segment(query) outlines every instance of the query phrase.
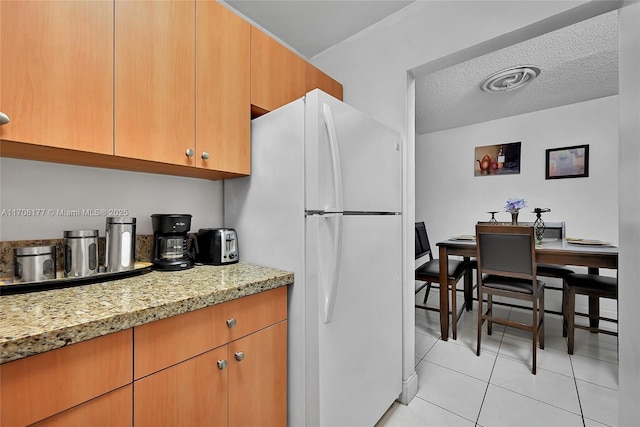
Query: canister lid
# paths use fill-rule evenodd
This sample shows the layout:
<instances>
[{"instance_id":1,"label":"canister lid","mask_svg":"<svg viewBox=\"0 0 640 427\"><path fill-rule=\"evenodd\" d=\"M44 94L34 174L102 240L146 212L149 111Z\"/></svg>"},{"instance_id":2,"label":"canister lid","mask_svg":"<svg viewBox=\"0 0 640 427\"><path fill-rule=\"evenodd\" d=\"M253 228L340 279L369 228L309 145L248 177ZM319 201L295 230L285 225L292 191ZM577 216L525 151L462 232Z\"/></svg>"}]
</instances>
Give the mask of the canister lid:
<instances>
[{"instance_id":1,"label":"canister lid","mask_svg":"<svg viewBox=\"0 0 640 427\"><path fill-rule=\"evenodd\" d=\"M64 237L67 238L81 238L94 237L98 237L98 230L67 230L69 231L64 231Z\"/></svg>"},{"instance_id":2,"label":"canister lid","mask_svg":"<svg viewBox=\"0 0 640 427\"><path fill-rule=\"evenodd\" d=\"M107 217L106 222L108 224L135 224L136 222L136 218L134 217Z\"/></svg>"},{"instance_id":3,"label":"canister lid","mask_svg":"<svg viewBox=\"0 0 640 427\"><path fill-rule=\"evenodd\" d=\"M14 256L30 256L37 255L56 254L56 246L33 246L31 247L24 247L14 248Z\"/></svg>"}]
</instances>

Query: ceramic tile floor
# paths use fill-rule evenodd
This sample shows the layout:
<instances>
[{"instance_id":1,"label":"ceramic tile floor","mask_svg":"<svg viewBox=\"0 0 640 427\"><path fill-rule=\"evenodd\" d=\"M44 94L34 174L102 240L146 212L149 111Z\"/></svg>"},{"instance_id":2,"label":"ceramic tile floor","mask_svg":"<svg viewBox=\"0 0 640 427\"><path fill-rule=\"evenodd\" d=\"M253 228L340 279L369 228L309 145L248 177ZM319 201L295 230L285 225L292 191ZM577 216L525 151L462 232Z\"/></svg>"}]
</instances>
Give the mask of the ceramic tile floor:
<instances>
[{"instance_id":1,"label":"ceramic tile floor","mask_svg":"<svg viewBox=\"0 0 640 427\"><path fill-rule=\"evenodd\" d=\"M475 355L477 314L475 305L473 312L463 312L458 324L458 340L440 341L438 312L416 309L415 360L419 383L418 395L406 406L395 402L375 427L403 426L480 426L484 427L505 426L617 426L618 381L617 338L606 334L593 334L583 330L576 330L574 356L567 353L566 339L562 337L562 324L560 316L545 314L545 350L538 349L538 371L536 376L531 374L531 341L523 331L495 325L492 336L488 336L484 327L481 356ZM530 312L515 308L493 306L512 318L530 317ZM428 305L433 305L438 299L438 291L432 289ZM419 294L415 300L423 301Z\"/></svg>"}]
</instances>

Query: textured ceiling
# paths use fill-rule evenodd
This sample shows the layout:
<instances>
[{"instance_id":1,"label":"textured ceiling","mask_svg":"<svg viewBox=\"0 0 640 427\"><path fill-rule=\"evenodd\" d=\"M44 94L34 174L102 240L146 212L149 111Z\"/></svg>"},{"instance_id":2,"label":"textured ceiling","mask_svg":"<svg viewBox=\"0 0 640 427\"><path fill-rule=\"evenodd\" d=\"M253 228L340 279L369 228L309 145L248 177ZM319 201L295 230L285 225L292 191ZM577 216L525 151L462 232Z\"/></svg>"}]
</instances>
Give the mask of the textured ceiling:
<instances>
[{"instance_id":1,"label":"textured ceiling","mask_svg":"<svg viewBox=\"0 0 640 427\"><path fill-rule=\"evenodd\" d=\"M224 0L225 3L294 49L300 54L308 59L355 34L386 17L403 8L415 0L359 0L355 1L335 0L287 0L283 1L265 0Z\"/></svg>"},{"instance_id":2,"label":"textured ceiling","mask_svg":"<svg viewBox=\"0 0 640 427\"><path fill-rule=\"evenodd\" d=\"M535 111L617 94L618 86L617 10L575 24L449 67L438 71L416 76L416 132L421 134ZM517 90L493 94L484 92L479 88L484 79L495 72L518 65L534 65L541 68L541 74L529 84Z\"/></svg>"}]
</instances>

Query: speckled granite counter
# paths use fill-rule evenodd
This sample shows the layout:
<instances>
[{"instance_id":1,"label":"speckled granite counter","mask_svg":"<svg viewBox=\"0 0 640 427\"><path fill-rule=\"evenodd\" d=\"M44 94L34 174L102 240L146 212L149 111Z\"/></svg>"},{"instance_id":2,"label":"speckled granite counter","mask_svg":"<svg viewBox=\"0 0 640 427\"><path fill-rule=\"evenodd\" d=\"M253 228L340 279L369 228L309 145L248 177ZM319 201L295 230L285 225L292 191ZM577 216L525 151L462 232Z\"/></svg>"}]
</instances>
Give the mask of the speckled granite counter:
<instances>
[{"instance_id":1,"label":"speckled granite counter","mask_svg":"<svg viewBox=\"0 0 640 427\"><path fill-rule=\"evenodd\" d=\"M175 272L165 272L155 271L142 275L114 281L63 289L0 297L0 364L136 326L293 283L293 273L242 263L226 266L197 266L191 269Z\"/></svg>"}]
</instances>

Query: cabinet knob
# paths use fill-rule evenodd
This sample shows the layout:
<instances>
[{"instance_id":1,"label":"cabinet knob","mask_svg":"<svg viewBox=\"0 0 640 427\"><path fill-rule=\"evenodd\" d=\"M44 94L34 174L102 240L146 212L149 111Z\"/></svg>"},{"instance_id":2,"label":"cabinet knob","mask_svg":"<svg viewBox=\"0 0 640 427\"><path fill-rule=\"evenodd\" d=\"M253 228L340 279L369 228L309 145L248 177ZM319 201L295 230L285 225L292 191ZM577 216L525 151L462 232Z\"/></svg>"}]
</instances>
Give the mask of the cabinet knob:
<instances>
[{"instance_id":1,"label":"cabinet knob","mask_svg":"<svg viewBox=\"0 0 640 427\"><path fill-rule=\"evenodd\" d=\"M185 153L187 157L193 157L195 153L191 148L188 148Z\"/></svg>"},{"instance_id":2,"label":"cabinet knob","mask_svg":"<svg viewBox=\"0 0 640 427\"><path fill-rule=\"evenodd\" d=\"M218 360L217 363L217 365L220 370L224 370L227 366L227 361L225 360Z\"/></svg>"},{"instance_id":3,"label":"cabinet knob","mask_svg":"<svg viewBox=\"0 0 640 427\"><path fill-rule=\"evenodd\" d=\"M236 352L234 356L237 361L242 361L244 358L244 352Z\"/></svg>"},{"instance_id":4,"label":"cabinet knob","mask_svg":"<svg viewBox=\"0 0 640 427\"><path fill-rule=\"evenodd\" d=\"M203 152L201 156L202 159L204 160L208 160L209 158L209 154L207 152Z\"/></svg>"},{"instance_id":5,"label":"cabinet knob","mask_svg":"<svg viewBox=\"0 0 640 427\"><path fill-rule=\"evenodd\" d=\"M0 112L0 125L3 125L9 123L10 119L8 115L2 112Z\"/></svg>"},{"instance_id":6,"label":"cabinet knob","mask_svg":"<svg viewBox=\"0 0 640 427\"><path fill-rule=\"evenodd\" d=\"M234 328L236 325L236 319L232 318L226 321L228 327L230 328Z\"/></svg>"}]
</instances>

